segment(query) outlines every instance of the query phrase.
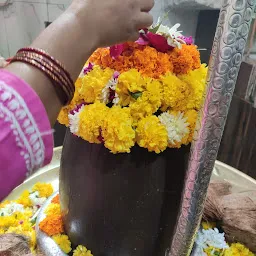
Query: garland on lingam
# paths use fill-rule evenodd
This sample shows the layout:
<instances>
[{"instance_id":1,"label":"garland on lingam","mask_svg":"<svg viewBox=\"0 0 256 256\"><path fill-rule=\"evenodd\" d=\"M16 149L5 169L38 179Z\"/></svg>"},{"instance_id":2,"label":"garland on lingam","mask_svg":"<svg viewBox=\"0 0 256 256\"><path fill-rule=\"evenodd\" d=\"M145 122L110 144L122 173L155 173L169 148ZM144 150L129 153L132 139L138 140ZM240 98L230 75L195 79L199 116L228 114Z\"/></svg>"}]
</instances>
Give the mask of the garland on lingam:
<instances>
[{"instance_id":1,"label":"garland on lingam","mask_svg":"<svg viewBox=\"0 0 256 256\"><path fill-rule=\"evenodd\" d=\"M76 89L74 97L71 103L62 109L58 119L60 123L68 126L72 133L90 143L102 144L113 153L129 153L136 144L152 152L159 153L169 148L179 148L183 145L188 145L192 140L199 110L202 105L207 73L207 68L205 64L201 64L199 52L191 37L184 37L178 29L180 25L178 24L171 28L164 26L159 22L153 28L140 30L140 39L136 42L129 42L111 47L96 50L86 64L75 85Z\"/></svg>"},{"instance_id":2,"label":"garland on lingam","mask_svg":"<svg viewBox=\"0 0 256 256\"><path fill-rule=\"evenodd\" d=\"M36 183L31 190L32 191L25 190L17 200L9 201L5 201L0 204L0 234L15 234L24 235L28 240L31 251L35 254L37 254L37 246L35 226L36 221L36 217L34 217L40 208L53 193L53 188L51 184L43 183ZM197 236L196 243L197 247L194 253L195 256L210 256L214 255L223 256L255 256L252 252L242 244L237 242L232 244L227 243L225 238L226 234L222 231L222 226L216 222L208 221L203 221L199 232ZM73 248L68 236L65 234L64 225L62 218L59 199L59 194L51 200L51 202L45 210L45 219L40 222L39 226L40 230L44 232L55 241L55 242L64 253L75 256L93 256L92 252L83 245L80 245L75 248ZM241 214L241 206L236 209L231 210ZM212 193L207 200L211 202ZM213 186L215 192L217 187ZM245 218L240 216L240 220ZM244 213L246 213L246 209L244 209Z\"/></svg>"}]
</instances>

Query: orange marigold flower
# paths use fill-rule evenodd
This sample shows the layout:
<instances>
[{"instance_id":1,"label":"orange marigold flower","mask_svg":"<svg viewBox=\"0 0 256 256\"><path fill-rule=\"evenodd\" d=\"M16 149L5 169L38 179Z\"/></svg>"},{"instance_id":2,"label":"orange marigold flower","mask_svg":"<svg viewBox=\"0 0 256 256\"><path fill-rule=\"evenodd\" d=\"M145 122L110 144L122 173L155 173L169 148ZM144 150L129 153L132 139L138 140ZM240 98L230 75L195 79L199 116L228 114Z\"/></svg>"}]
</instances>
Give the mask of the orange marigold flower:
<instances>
[{"instance_id":1,"label":"orange marigold flower","mask_svg":"<svg viewBox=\"0 0 256 256\"><path fill-rule=\"evenodd\" d=\"M51 203L59 204L60 202L59 194L55 196L51 201Z\"/></svg>"},{"instance_id":2,"label":"orange marigold flower","mask_svg":"<svg viewBox=\"0 0 256 256\"><path fill-rule=\"evenodd\" d=\"M169 57L168 53L163 53L159 52L155 49L149 46L141 46L135 43L126 43L124 51L121 56L114 60L110 57L109 49L103 48L105 49L99 49L93 54L89 60L91 62L101 66L101 67L106 68L108 67L121 73L128 71L133 68L138 70L141 74L153 78L158 78L168 72L173 72L173 66L170 58Z\"/></svg>"},{"instance_id":3,"label":"orange marigold flower","mask_svg":"<svg viewBox=\"0 0 256 256\"><path fill-rule=\"evenodd\" d=\"M173 64L174 69L172 71L176 74L186 74L190 71L195 69L200 68L201 63L200 58L200 54L197 48L197 46L193 45L182 45L182 49L174 48L173 50L169 52L170 54L170 59Z\"/></svg>"},{"instance_id":4,"label":"orange marigold flower","mask_svg":"<svg viewBox=\"0 0 256 256\"><path fill-rule=\"evenodd\" d=\"M51 236L63 233L64 232L64 228L62 219L61 215L49 215L39 224L39 228L48 235Z\"/></svg>"},{"instance_id":5,"label":"orange marigold flower","mask_svg":"<svg viewBox=\"0 0 256 256\"><path fill-rule=\"evenodd\" d=\"M125 43L123 54L114 60L110 55L109 49L105 48L103 49L99 49L93 53L89 60L89 61L98 65L104 68L110 68L117 71L121 73L125 72L133 68L138 70L142 75L157 79L169 72L177 74L185 74L192 70L200 68L201 63L200 58L200 54L196 45L182 45L182 49L175 48L169 52L165 53L158 52L155 48L148 46L142 46L135 43Z\"/></svg>"}]
</instances>

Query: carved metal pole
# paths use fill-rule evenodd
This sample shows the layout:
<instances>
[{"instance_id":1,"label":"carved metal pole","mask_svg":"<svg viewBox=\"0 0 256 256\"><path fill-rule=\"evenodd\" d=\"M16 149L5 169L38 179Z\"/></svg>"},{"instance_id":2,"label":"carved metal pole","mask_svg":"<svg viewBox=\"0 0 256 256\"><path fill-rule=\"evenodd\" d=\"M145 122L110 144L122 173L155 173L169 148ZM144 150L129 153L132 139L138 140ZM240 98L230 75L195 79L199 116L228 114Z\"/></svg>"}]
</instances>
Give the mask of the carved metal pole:
<instances>
[{"instance_id":1,"label":"carved metal pole","mask_svg":"<svg viewBox=\"0 0 256 256\"><path fill-rule=\"evenodd\" d=\"M200 116L195 134L194 141L192 145L181 205L176 228L169 252L169 256L185 256L190 255L198 228L201 220L207 191L215 161L216 159L224 128L228 112L242 59L243 54L246 44L251 22L252 13L254 9L255 0L224 0L221 11L214 40L209 67L207 83L207 89L204 106L201 111Z\"/></svg>"}]
</instances>

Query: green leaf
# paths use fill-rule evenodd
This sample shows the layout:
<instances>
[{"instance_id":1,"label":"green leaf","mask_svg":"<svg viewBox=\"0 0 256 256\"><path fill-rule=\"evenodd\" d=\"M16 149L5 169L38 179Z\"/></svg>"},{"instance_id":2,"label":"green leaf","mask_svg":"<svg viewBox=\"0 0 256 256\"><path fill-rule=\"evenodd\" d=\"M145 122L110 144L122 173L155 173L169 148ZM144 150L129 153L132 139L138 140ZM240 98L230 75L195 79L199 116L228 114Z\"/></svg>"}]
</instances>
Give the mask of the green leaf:
<instances>
[{"instance_id":1,"label":"green leaf","mask_svg":"<svg viewBox=\"0 0 256 256\"><path fill-rule=\"evenodd\" d=\"M161 24L160 22L158 26L157 24L157 26L150 29L149 30L150 32L156 34L156 33L161 25Z\"/></svg>"},{"instance_id":2,"label":"green leaf","mask_svg":"<svg viewBox=\"0 0 256 256\"><path fill-rule=\"evenodd\" d=\"M32 226L36 224L37 218L36 216L35 218L34 218L30 221L32 225Z\"/></svg>"},{"instance_id":3,"label":"green leaf","mask_svg":"<svg viewBox=\"0 0 256 256\"><path fill-rule=\"evenodd\" d=\"M130 91L130 94L133 98L137 100L138 98L142 96L142 92L131 93Z\"/></svg>"},{"instance_id":4,"label":"green leaf","mask_svg":"<svg viewBox=\"0 0 256 256\"><path fill-rule=\"evenodd\" d=\"M162 24L165 19L167 19L169 14L170 10L169 11L163 14L162 17L159 18L160 22L156 24L156 25L151 28L149 28L149 31L155 34L156 34L156 33Z\"/></svg>"}]
</instances>

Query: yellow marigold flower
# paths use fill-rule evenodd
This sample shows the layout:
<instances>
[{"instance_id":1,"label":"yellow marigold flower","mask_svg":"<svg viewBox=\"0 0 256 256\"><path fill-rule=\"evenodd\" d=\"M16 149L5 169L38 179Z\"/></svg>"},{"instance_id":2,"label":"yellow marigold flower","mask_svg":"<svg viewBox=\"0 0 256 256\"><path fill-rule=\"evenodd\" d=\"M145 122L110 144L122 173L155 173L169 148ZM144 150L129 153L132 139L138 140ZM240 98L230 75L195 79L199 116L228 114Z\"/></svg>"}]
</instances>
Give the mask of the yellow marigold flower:
<instances>
[{"instance_id":1,"label":"yellow marigold flower","mask_svg":"<svg viewBox=\"0 0 256 256\"><path fill-rule=\"evenodd\" d=\"M127 108L122 108L119 106L113 106L109 111L104 121L104 125L102 127L102 134L104 141L106 149L107 148L113 153L121 153L130 152L130 148L134 146L135 142L135 132L132 126L132 119L130 114L130 110Z\"/></svg>"},{"instance_id":2,"label":"yellow marigold flower","mask_svg":"<svg viewBox=\"0 0 256 256\"><path fill-rule=\"evenodd\" d=\"M31 207L32 205L32 203L29 197L30 194L28 190L25 190L21 195L17 201L15 202L22 205L25 207Z\"/></svg>"},{"instance_id":3,"label":"yellow marigold flower","mask_svg":"<svg viewBox=\"0 0 256 256\"><path fill-rule=\"evenodd\" d=\"M10 216L0 216L0 229L8 230L9 227L13 226L13 227L17 226L19 222L14 215Z\"/></svg>"},{"instance_id":4,"label":"yellow marigold flower","mask_svg":"<svg viewBox=\"0 0 256 256\"><path fill-rule=\"evenodd\" d=\"M191 70L197 69L199 68L201 63L200 58L200 54L197 48L197 46L193 45L189 45L183 44L181 49L175 48L168 54L170 54L170 58L174 67L173 73L178 74L185 74Z\"/></svg>"},{"instance_id":5,"label":"yellow marigold flower","mask_svg":"<svg viewBox=\"0 0 256 256\"><path fill-rule=\"evenodd\" d=\"M135 101L133 97L132 98L131 93L136 93L144 91L146 89L146 85L148 80L143 78L139 72L135 69L131 69L131 70L121 74L118 79L118 82L116 90L120 100L119 103L122 106L128 106L131 102Z\"/></svg>"},{"instance_id":6,"label":"yellow marigold flower","mask_svg":"<svg viewBox=\"0 0 256 256\"><path fill-rule=\"evenodd\" d=\"M57 119L59 123L66 126L67 128L69 125L69 120L68 115L70 111L69 107L63 107L60 112L58 116L58 119Z\"/></svg>"},{"instance_id":7,"label":"yellow marigold flower","mask_svg":"<svg viewBox=\"0 0 256 256\"><path fill-rule=\"evenodd\" d=\"M185 112L184 117L188 118L187 119L188 124L189 122L189 128L190 132L187 138L186 137L186 141L183 141L184 144L188 144L192 142L195 130L197 120L198 116L198 112L195 110L187 110L189 111Z\"/></svg>"},{"instance_id":8,"label":"yellow marigold flower","mask_svg":"<svg viewBox=\"0 0 256 256\"><path fill-rule=\"evenodd\" d=\"M205 252L207 256L212 256L214 255L219 256L223 256L224 254L224 249L215 248L211 246L212 247L209 247L205 249L204 248L204 252Z\"/></svg>"},{"instance_id":9,"label":"yellow marigold flower","mask_svg":"<svg viewBox=\"0 0 256 256\"><path fill-rule=\"evenodd\" d=\"M186 98L186 102L184 102L184 107L185 105L187 109L197 109L197 110L201 108L203 101L203 96L205 92L206 84L206 78L208 69L205 64L202 64L199 69L194 70L189 72L188 74L179 76L180 79L184 82L188 84L190 88L190 93L189 97Z\"/></svg>"},{"instance_id":10,"label":"yellow marigold flower","mask_svg":"<svg viewBox=\"0 0 256 256\"><path fill-rule=\"evenodd\" d=\"M83 76L82 81L82 85L80 89L78 91L85 103L92 103L100 99L101 93L103 89L112 77L114 73L114 71L109 68L103 69L99 66L95 65L93 68L87 75Z\"/></svg>"},{"instance_id":11,"label":"yellow marigold flower","mask_svg":"<svg viewBox=\"0 0 256 256\"><path fill-rule=\"evenodd\" d=\"M93 256L93 255L90 250L89 250L85 247L81 245L79 245L74 251L73 256Z\"/></svg>"},{"instance_id":12,"label":"yellow marigold flower","mask_svg":"<svg viewBox=\"0 0 256 256\"><path fill-rule=\"evenodd\" d=\"M84 139L85 140L91 143L95 143L99 144L102 142L98 139L101 135L101 128L103 124L105 118L109 110L109 109L105 104L98 102L95 103L84 107L80 114L80 119L78 131L78 135Z\"/></svg>"},{"instance_id":13,"label":"yellow marigold flower","mask_svg":"<svg viewBox=\"0 0 256 256\"><path fill-rule=\"evenodd\" d=\"M32 191L34 192L38 191L39 193L39 197L45 197L47 198L52 195L54 191L52 185L47 183L41 183L39 182L37 183L33 186Z\"/></svg>"},{"instance_id":14,"label":"yellow marigold flower","mask_svg":"<svg viewBox=\"0 0 256 256\"><path fill-rule=\"evenodd\" d=\"M3 208L7 205L11 203L11 201L7 200L4 201L0 203L0 208Z\"/></svg>"},{"instance_id":15,"label":"yellow marigold flower","mask_svg":"<svg viewBox=\"0 0 256 256\"><path fill-rule=\"evenodd\" d=\"M61 215L61 211L60 204L51 203L46 209L45 212L46 216L55 215Z\"/></svg>"},{"instance_id":16,"label":"yellow marigold flower","mask_svg":"<svg viewBox=\"0 0 256 256\"><path fill-rule=\"evenodd\" d=\"M136 123L137 121L154 113L160 108L162 100L162 95L161 84L159 81L155 80L150 80L147 85L146 90L142 94L134 103L130 104L130 106L131 114Z\"/></svg>"},{"instance_id":17,"label":"yellow marigold flower","mask_svg":"<svg viewBox=\"0 0 256 256\"><path fill-rule=\"evenodd\" d=\"M181 80L176 76L173 74L169 73L161 79L163 84L163 105L162 110L165 111L170 108L174 109L178 111L182 111L186 110L187 102L191 94L191 89L189 84Z\"/></svg>"},{"instance_id":18,"label":"yellow marigold flower","mask_svg":"<svg viewBox=\"0 0 256 256\"><path fill-rule=\"evenodd\" d=\"M5 230L2 228L0 228L0 235L3 234L5 234Z\"/></svg>"},{"instance_id":19,"label":"yellow marigold flower","mask_svg":"<svg viewBox=\"0 0 256 256\"><path fill-rule=\"evenodd\" d=\"M37 243L36 232L35 230L31 230L28 234L30 235L30 248L32 252L35 250Z\"/></svg>"},{"instance_id":20,"label":"yellow marigold flower","mask_svg":"<svg viewBox=\"0 0 256 256\"><path fill-rule=\"evenodd\" d=\"M136 140L140 147L147 148L150 152L155 151L153 152L159 153L167 148L168 142L168 134L166 128L161 124L159 119L155 116L149 116L139 121L138 124L136 131Z\"/></svg>"},{"instance_id":21,"label":"yellow marigold flower","mask_svg":"<svg viewBox=\"0 0 256 256\"><path fill-rule=\"evenodd\" d=\"M33 212L31 208L27 208L24 212L19 212L15 213L16 218L21 220L25 220L31 218L33 214Z\"/></svg>"},{"instance_id":22,"label":"yellow marigold flower","mask_svg":"<svg viewBox=\"0 0 256 256\"><path fill-rule=\"evenodd\" d=\"M67 235L56 235L52 237L55 242L59 246L61 250L67 254L72 250L71 245L71 243Z\"/></svg>"},{"instance_id":23,"label":"yellow marigold flower","mask_svg":"<svg viewBox=\"0 0 256 256\"><path fill-rule=\"evenodd\" d=\"M74 96L70 104L69 105L62 108L58 116L58 121L59 123L65 125L67 128L69 125L69 120L68 115L70 112L72 110L78 105L82 103L83 101L81 96L79 92L80 89L82 85L82 79L83 78L79 77L76 82L75 85L75 91Z\"/></svg>"},{"instance_id":24,"label":"yellow marigold flower","mask_svg":"<svg viewBox=\"0 0 256 256\"><path fill-rule=\"evenodd\" d=\"M202 227L204 230L213 229L216 227L216 223L214 222L209 222L203 221L202 223Z\"/></svg>"},{"instance_id":25,"label":"yellow marigold flower","mask_svg":"<svg viewBox=\"0 0 256 256\"><path fill-rule=\"evenodd\" d=\"M231 244L230 248L225 250L224 256L255 256L255 254L253 253L247 248L243 245L239 243L234 243L232 244Z\"/></svg>"}]
</instances>

